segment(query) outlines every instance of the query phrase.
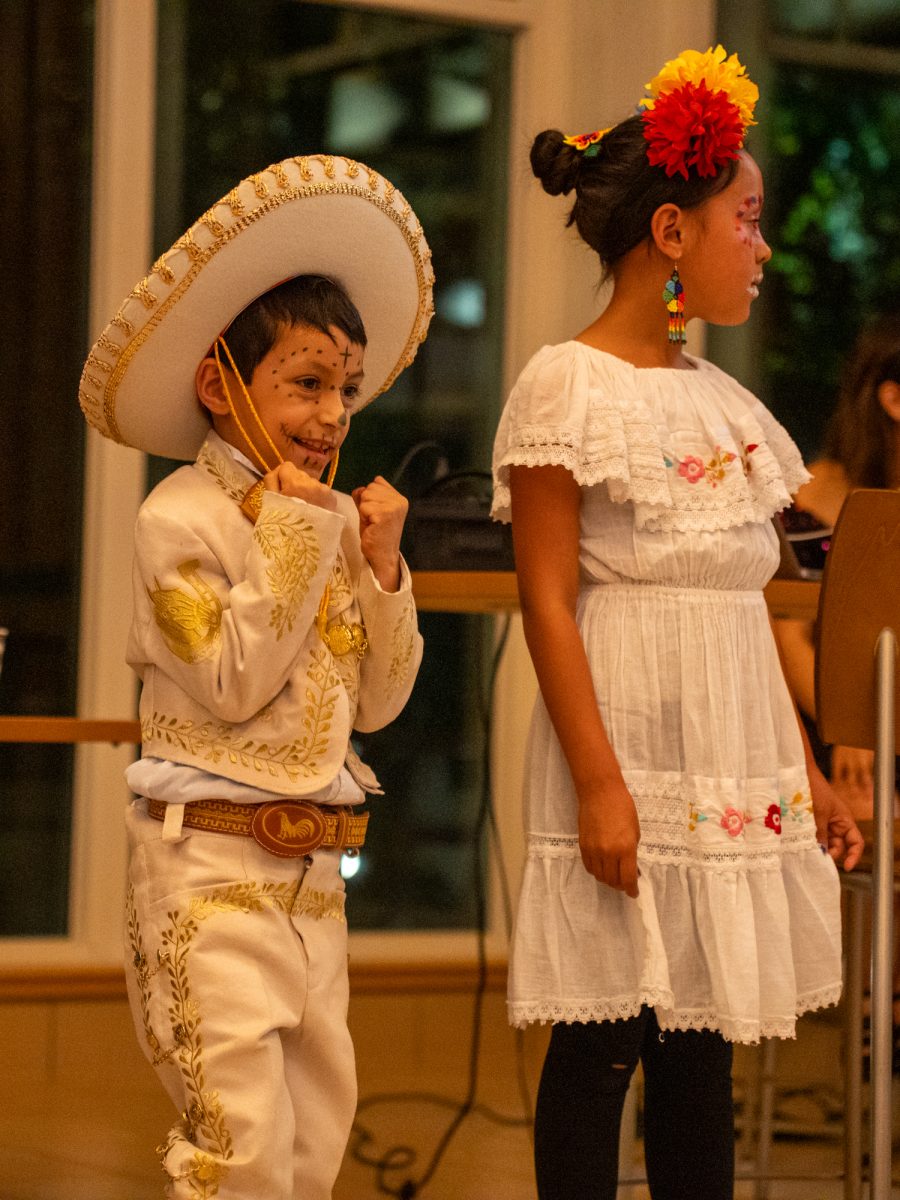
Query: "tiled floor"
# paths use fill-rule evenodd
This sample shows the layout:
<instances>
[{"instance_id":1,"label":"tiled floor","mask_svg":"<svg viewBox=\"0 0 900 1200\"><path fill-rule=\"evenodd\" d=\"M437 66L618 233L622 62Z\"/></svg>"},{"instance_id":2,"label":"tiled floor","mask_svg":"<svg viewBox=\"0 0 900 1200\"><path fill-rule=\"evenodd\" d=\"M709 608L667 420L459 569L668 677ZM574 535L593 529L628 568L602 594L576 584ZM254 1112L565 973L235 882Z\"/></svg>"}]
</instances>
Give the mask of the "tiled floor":
<instances>
[{"instance_id":1,"label":"tiled floor","mask_svg":"<svg viewBox=\"0 0 900 1200\"><path fill-rule=\"evenodd\" d=\"M86 1002L67 1016L65 1030L45 1027L59 1017L24 1006L5 1006L2 1029L5 1095L0 1106L0 1200L163 1200L162 1178L152 1152L171 1119L170 1106L139 1053L124 1006ZM448 1104L465 1093L465 1044L442 1044L440 1021L423 1036L423 1052L436 1068L413 1079L408 1068L390 1069L391 1054L405 1034L395 998L370 999L368 1018L382 1024L384 1051L360 1058L363 1101L382 1091L394 1098L361 1107L358 1124L370 1137L354 1137L333 1200L376 1200L381 1195L374 1170L353 1155L377 1157L400 1144L411 1147L414 1159L386 1173L386 1183L396 1191L406 1178L419 1180L454 1115ZM780 1115L814 1125L829 1117L831 1137L776 1139L771 1166L780 1173L838 1173L842 1162L839 1137L840 1031L834 1019L806 1018L797 1041L779 1047L777 1069L784 1090L800 1089L780 1100ZM459 1127L430 1182L418 1194L425 1200L534 1200L529 1132L524 1124L503 1124L478 1109ZM487 1005L478 1099L497 1113L520 1116L522 1104L516 1077L515 1042L503 1023L500 999ZM841 1200L841 1184L822 1182L772 1182L766 1200ZM532 1093L540 1054L539 1032L524 1043L526 1073ZM441 1103L395 1097L417 1085L445 1095ZM37 1070L27 1048L38 1036L54 1048ZM738 1052L737 1074L745 1076L754 1066L753 1052ZM621 1187L621 1200L647 1200L645 1187ZM752 1184L740 1183L737 1200L762 1200ZM446 1013L458 999L462 1013L470 1000L450 997L435 1008ZM634 1168L641 1169L637 1145Z\"/></svg>"}]
</instances>

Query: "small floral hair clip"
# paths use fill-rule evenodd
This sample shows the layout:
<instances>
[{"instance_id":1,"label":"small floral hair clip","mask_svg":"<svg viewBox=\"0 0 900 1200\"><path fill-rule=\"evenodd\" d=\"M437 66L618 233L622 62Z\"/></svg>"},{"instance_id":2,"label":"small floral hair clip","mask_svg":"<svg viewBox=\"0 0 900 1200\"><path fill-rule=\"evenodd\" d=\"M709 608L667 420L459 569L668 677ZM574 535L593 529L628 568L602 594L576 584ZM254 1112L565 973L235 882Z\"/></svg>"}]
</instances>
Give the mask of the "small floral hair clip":
<instances>
[{"instance_id":1,"label":"small floral hair clip","mask_svg":"<svg viewBox=\"0 0 900 1200\"><path fill-rule=\"evenodd\" d=\"M599 152L601 139L614 127L610 127L580 135L570 135L563 138L564 143L571 146L588 158L596 157Z\"/></svg>"}]
</instances>

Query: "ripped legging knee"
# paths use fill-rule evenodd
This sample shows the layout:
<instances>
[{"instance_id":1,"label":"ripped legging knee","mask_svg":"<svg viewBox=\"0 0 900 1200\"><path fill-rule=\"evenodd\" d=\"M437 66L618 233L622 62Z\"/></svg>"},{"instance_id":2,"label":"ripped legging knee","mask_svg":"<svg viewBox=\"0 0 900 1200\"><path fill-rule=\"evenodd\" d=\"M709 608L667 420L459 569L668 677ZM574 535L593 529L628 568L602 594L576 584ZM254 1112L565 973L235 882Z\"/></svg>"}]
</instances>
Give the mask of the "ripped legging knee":
<instances>
[{"instance_id":1,"label":"ripped legging knee","mask_svg":"<svg viewBox=\"0 0 900 1200\"><path fill-rule=\"evenodd\" d=\"M614 1200L617 1189L619 1129L628 1086L638 1061L643 1062L645 1154L648 1181L653 1200L731 1200L733 1195L734 1129L731 1084L732 1047L718 1034L710 1031L660 1032L654 1012L646 1007L637 1017L616 1021L554 1025L538 1091L535 1127L535 1159L539 1200Z\"/></svg>"}]
</instances>

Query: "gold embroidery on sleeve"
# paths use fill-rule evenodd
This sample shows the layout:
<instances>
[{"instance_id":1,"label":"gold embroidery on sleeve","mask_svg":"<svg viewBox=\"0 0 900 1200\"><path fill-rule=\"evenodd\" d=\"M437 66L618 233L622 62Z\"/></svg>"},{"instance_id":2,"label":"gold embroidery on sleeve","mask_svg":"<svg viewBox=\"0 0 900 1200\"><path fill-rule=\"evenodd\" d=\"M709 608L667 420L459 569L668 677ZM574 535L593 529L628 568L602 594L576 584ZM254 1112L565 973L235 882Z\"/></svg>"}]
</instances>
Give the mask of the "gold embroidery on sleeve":
<instances>
[{"instance_id":1,"label":"gold embroidery on sleeve","mask_svg":"<svg viewBox=\"0 0 900 1200\"><path fill-rule=\"evenodd\" d=\"M194 597L181 588L162 588L157 579L155 590L147 590L153 606L155 619L171 652L188 664L197 663L212 654L220 636L222 605L214 590L202 580L198 572L200 560L192 559L177 566L178 572L194 591Z\"/></svg>"},{"instance_id":2,"label":"gold embroidery on sleeve","mask_svg":"<svg viewBox=\"0 0 900 1200\"><path fill-rule=\"evenodd\" d=\"M387 673L386 694L388 698L394 695L405 682L408 676L414 648L416 627L415 610L411 603L407 603L392 632L392 656Z\"/></svg>"},{"instance_id":3,"label":"gold embroidery on sleeve","mask_svg":"<svg viewBox=\"0 0 900 1200\"><path fill-rule=\"evenodd\" d=\"M263 554L272 563L266 573L269 586L276 600L270 616L270 625L276 629L276 637L279 641L286 630L291 631L301 606L309 591L310 583L319 565L320 553L318 538L313 525L299 514L289 514L262 512L257 520L253 535Z\"/></svg>"}]
</instances>

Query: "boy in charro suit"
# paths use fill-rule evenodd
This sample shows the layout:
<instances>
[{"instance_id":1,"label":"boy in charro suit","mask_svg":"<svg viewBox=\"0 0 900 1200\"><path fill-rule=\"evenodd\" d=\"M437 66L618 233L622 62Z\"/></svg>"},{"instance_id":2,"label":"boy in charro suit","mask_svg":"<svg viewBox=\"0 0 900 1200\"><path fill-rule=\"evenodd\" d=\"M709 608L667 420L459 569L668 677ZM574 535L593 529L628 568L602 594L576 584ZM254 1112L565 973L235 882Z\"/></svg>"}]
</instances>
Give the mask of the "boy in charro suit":
<instances>
[{"instance_id":1,"label":"boy in charro suit","mask_svg":"<svg viewBox=\"0 0 900 1200\"><path fill-rule=\"evenodd\" d=\"M411 208L386 180L351 160L312 156L287 160L244 181L199 219L132 292L90 352L82 378L81 403L87 419L107 436L156 454L195 460L160 483L143 504L136 527L135 610L127 657L141 679L142 756L126 775L136 798L127 815L131 851L127 922L128 988L139 1038L181 1113L160 1151L170 1196L254 1200L326 1200L337 1175L355 1109L355 1068L347 1024L347 949L340 858L362 845L367 817L358 806L379 784L350 746L351 731L379 729L399 714L410 693L422 653L408 573L398 550L407 503L381 476L349 497L330 488L352 414L385 389L413 357L432 316L430 254Z\"/></svg>"}]
</instances>

